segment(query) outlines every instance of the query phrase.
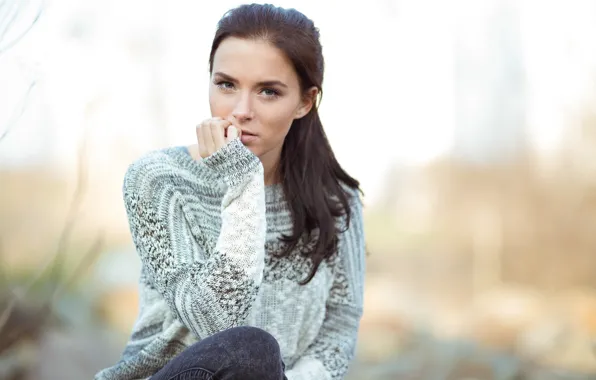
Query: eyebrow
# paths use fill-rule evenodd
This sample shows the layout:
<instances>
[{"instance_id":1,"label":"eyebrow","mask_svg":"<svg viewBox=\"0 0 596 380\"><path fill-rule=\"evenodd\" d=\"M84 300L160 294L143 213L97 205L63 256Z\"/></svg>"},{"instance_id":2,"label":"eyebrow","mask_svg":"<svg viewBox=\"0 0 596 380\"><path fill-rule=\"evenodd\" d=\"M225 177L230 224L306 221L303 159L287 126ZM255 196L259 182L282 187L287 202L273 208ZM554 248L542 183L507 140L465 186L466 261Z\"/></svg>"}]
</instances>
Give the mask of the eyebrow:
<instances>
[{"instance_id":1,"label":"eyebrow","mask_svg":"<svg viewBox=\"0 0 596 380\"><path fill-rule=\"evenodd\" d=\"M284 88L288 88L288 86L284 83L278 80L270 80L268 81L262 81L257 83L258 88L259 87L265 87L276 86L276 85ZM216 72L213 76L218 76L227 81L235 83L238 83L238 80L237 80L231 76L221 72Z\"/></svg>"}]
</instances>

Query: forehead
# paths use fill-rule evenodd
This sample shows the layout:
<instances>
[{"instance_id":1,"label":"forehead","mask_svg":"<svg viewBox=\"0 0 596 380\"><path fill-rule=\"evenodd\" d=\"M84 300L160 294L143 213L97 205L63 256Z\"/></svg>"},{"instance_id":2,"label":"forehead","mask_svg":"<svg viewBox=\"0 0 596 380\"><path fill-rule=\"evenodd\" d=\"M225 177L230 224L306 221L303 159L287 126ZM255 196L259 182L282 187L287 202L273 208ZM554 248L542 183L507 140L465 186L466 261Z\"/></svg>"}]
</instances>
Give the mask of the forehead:
<instances>
[{"instance_id":1,"label":"forehead","mask_svg":"<svg viewBox=\"0 0 596 380\"><path fill-rule=\"evenodd\" d=\"M213 61L213 72L222 72L231 76L241 81L254 82L269 80L280 80L289 85L298 85L298 79L291 63L283 52L268 42L262 40L242 39L233 37L229 37L222 41L215 53Z\"/></svg>"}]
</instances>

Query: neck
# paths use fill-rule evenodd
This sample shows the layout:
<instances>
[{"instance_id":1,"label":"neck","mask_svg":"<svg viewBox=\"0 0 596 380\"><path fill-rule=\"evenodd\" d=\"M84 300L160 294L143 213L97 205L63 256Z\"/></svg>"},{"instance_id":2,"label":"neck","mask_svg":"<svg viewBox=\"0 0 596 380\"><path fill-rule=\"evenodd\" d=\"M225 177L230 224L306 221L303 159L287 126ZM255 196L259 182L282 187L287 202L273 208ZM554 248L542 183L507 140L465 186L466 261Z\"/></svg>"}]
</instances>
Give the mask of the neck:
<instances>
[{"instance_id":1,"label":"neck","mask_svg":"<svg viewBox=\"0 0 596 380\"><path fill-rule=\"evenodd\" d=\"M279 173L279 165L281 152L275 151L271 151L259 157L264 169L264 182L265 186L275 184L280 182L281 180Z\"/></svg>"}]
</instances>

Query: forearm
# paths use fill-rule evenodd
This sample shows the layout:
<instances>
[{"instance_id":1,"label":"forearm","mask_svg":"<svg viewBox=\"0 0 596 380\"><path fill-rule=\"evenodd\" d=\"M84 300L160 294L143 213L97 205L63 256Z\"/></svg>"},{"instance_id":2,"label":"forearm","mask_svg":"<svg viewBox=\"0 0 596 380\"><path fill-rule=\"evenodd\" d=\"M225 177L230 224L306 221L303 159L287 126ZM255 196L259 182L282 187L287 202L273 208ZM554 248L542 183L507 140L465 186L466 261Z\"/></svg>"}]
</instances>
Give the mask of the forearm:
<instances>
[{"instance_id":1,"label":"forearm","mask_svg":"<svg viewBox=\"0 0 596 380\"><path fill-rule=\"evenodd\" d=\"M132 235L139 255L155 287L184 324L199 337L205 337L223 329L242 324L248 315L261 282L264 258L264 242L266 228L262 166L256 157L236 142L201 163L222 175L228 185L221 207L222 224L219 238L213 243L194 225L188 224L191 218L178 190L173 184L178 178L169 179L155 174L164 172L160 163L165 159L159 156L140 166L132 165L125 178L124 197ZM208 252L206 261L196 260L196 252Z\"/></svg>"},{"instance_id":2,"label":"forearm","mask_svg":"<svg viewBox=\"0 0 596 380\"><path fill-rule=\"evenodd\" d=\"M222 203L222 221L221 230L213 253L206 263L194 263L189 266L179 266L172 276L171 285L166 288L168 297L178 311L182 321L200 336L206 336L231 327L242 325L248 316L262 280L266 224L262 172L257 171L252 177L230 189L226 194Z\"/></svg>"}]
</instances>

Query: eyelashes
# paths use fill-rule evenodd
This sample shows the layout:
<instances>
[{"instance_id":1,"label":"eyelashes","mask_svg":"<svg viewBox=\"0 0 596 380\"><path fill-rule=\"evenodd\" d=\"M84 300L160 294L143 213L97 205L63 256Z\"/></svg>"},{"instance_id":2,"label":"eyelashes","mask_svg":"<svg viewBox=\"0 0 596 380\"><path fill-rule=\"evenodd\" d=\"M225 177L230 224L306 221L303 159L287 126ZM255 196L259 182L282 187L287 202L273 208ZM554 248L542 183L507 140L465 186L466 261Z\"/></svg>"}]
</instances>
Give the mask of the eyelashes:
<instances>
[{"instance_id":1,"label":"eyelashes","mask_svg":"<svg viewBox=\"0 0 596 380\"><path fill-rule=\"evenodd\" d=\"M220 82L215 82L215 85L221 89L226 91L231 90L233 89L233 85L231 82L223 81L218 81ZM228 86L229 84L229 88Z\"/></svg>"},{"instance_id":2,"label":"eyelashes","mask_svg":"<svg viewBox=\"0 0 596 380\"><path fill-rule=\"evenodd\" d=\"M268 94L264 94L268 97L274 97L272 98L278 97L281 95L280 92L272 88L265 88L260 92L264 93L268 91L270 93Z\"/></svg>"},{"instance_id":3,"label":"eyelashes","mask_svg":"<svg viewBox=\"0 0 596 380\"><path fill-rule=\"evenodd\" d=\"M277 89L268 87L267 88L263 88L260 92L265 98L270 99L276 99L282 95ZM215 81L214 83L218 88L224 92L229 93L235 90L235 86L232 82L226 81Z\"/></svg>"}]
</instances>

